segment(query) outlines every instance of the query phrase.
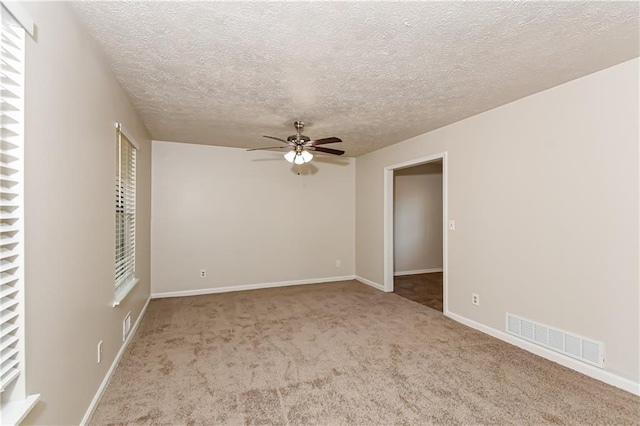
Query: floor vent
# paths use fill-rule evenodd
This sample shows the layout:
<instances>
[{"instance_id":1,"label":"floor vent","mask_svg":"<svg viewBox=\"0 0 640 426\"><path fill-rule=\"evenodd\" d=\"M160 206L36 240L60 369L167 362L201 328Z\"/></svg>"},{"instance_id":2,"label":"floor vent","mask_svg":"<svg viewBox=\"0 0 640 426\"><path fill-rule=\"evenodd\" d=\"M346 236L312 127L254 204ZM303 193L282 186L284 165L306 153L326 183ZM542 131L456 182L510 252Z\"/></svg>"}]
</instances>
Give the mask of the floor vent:
<instances>
[{"instance_id":1,"label":"floor vent","mask_svg":"<svg viewBox=\"0 0 640 426\"><path fill-rule=\"evenodd\" d=\"M131 312L128 312L123 321L123 342L125 342L131 330Z\"/></svg>"},{"instance_id":2,"label":"floor vent","mask_svg":"<svg viewBox=\"0 0 640 426\"><path fill-rule=\"evenodd\" d=\"M506 313L506 329L508 333L563 354L595 366L602 368L604 363L603 350L603 343L595 341L570 333L543 325L530 320Z\"/></svg>"}]
</instances>

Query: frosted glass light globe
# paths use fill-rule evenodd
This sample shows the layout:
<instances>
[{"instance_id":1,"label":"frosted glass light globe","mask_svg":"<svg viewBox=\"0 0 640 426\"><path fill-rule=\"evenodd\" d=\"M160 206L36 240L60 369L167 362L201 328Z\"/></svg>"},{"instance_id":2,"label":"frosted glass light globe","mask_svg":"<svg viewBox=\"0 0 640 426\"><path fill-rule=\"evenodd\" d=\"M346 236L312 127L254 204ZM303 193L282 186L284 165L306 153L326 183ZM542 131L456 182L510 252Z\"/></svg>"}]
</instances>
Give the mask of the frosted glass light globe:
<instances>
[{"instance_id":1,"label":"frosted glass light globe","mask_svg":"<svg viewBox=\"0 0 640 426\"><path fill-rule=\"evenodd\" d=\"M285 154L284 153L284 157L289 163L293 163L294 161L294 157L296 157L296 152L292 150L293 151L290 151Z\"/></svg>"}]
</instances>

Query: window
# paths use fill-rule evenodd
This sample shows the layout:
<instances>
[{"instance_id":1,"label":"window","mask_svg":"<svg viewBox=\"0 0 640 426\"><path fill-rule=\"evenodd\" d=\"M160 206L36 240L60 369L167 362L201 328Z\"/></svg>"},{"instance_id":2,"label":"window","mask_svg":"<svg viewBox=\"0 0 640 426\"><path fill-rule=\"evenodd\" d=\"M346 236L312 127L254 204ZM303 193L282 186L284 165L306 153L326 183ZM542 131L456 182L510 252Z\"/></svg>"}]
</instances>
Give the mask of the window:
<instances>
[{"instance_id":1,"label":"window","mask_svg":"<svg viewBox=\"0 0 640 426\"><path fill-rule=\"evenodd\" d=\"M0 424L11 424L18 423L38 400L39 394L26 398L24 375L24 237L23 190L24 115L25 56L26 28L33 27L33 23L19 6L11 5L11 12L2 3L0 7L1 115L0 150L0 414Z\"/></svg>"},{"instance_id":2,"label":"window","mask_svg":"<svg viewBox=\"0 0 640 426\"><path fill-rule=\"evenodd\" d=\"M118 304L128 294L138 281L135 277L135 254L136 208L136 148L124 132L122 126L118 123L117 130L115 197L115 232L116 236L115 253L115 278L116 296L114 305Z\"/></svg>"}]
</instances>

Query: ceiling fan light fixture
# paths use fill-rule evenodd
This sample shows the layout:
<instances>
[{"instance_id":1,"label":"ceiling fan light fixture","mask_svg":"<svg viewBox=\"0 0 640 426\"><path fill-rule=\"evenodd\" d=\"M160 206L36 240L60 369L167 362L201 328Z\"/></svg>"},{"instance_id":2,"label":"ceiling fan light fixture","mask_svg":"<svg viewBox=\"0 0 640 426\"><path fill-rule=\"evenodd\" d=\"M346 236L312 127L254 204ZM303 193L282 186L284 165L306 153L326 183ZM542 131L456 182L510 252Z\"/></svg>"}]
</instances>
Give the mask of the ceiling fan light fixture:
<instances>
[{"instance_id":1,"label":"ceiling fan light fixture","mask_svg":"<svg viewBox=\"0 0 640 426\"><path fill-rule=\"evenodd\" d=\"M296 152L292 150L284 154L284 159L290 163L293 163L296 156Z\"/></svg>"},{"instance_id":2,"label":"ceiling fan light fixture","mask_svg":"<svg viewBox=\"0 0 640 426\"><path fill-rule=\"evenodd\" d=\"M342 142L341 138L331 137L312 140L307 136L300 134L304 128L304 122L300 121L296 121L294 125L296 129L296 134L288 137L286 140L281 138L264 135L265 138L276 140L285 144L284 146L277 146L262 148L256 148L248 149L248 151L262 150L291 149L283 155L286 161L293 164L300 165L310 162L315 157L310 151L319 152L324 154L341 155L345 153L345 151L330 148L326 148L318 145L332 144Z\"/></svg>"}]
</instances>

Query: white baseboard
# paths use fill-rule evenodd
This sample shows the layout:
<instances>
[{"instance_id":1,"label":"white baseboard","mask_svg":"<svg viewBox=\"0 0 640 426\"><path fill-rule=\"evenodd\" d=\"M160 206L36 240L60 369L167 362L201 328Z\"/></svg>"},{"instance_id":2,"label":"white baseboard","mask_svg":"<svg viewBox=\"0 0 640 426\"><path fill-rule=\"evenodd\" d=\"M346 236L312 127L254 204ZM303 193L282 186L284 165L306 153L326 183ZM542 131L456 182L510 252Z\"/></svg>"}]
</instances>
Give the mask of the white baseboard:
<instances>
[{"instance_id":1,"label":"white baseboard","mask_svg":"<svg viewBox=\"0 0 640 426\"><path fill-rule=\"evenodd\" d=\"M443 268L431 268L429 269L414 270L406 271L398 271L394 272L394 276L399 276L412 275L430 273L443 272Z\"/></svg>"},{"instance_id":2,"label":"white baseboard","mask_svg":"<svg viewBox=\"0 0 640 426\"><path fill-rule=\"evenodd\" d=\"M385 290L383 285L377 283L362 277L356 275L355 279L378 290L383 291L384 293Z\"/></svg>"},{"instance_id":3,"label":"white baseboard","mask_svg":"<svg viewBox=\"0 0 640 426\"><path fill-rule=\"evenodd\" d=\"M313 284L353 280L356 278L353 274L348 276L342 276L290 281L275 282L230 286L208 288L193 290L189 290L169 292L154 293L150 294L152 299L163 298L193 296L200 295L221 293L241 291L260 289L280 287Z\"/></svg>"},{"instance_id":4,"label":"white baseboard","mask_svg":"<svg viewBox=\"0 0 640 426\"><path fill-rule=\"evenodd\" d=\"M145 313L151 299L150 296L145 303L128 336L121 346L110 367L89 406L80 424L83 426L88 424L97 406L105 391L116 368L119 363L121 358L136 332L139 325Z\"/></svg>"},{"instance_id":5,"label":"white baseboard","mask_svg":"<svg viewBox=\"0 0 640 426\"><path fill-rule=\"evenodd\" d=\"M546 348L518 338L507 333L493 328L454 313L446 312L446 316L458 322L513 345L578 372L595 379L619 388L636 395L640 396L640 384L594 366L579 361Z\"/></svg>"}]
</instances>

